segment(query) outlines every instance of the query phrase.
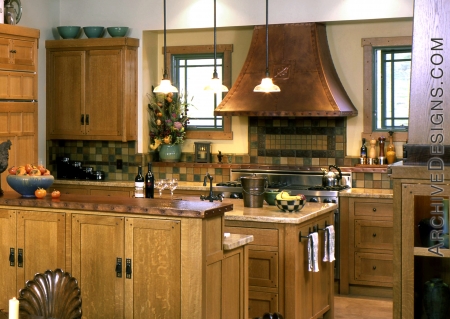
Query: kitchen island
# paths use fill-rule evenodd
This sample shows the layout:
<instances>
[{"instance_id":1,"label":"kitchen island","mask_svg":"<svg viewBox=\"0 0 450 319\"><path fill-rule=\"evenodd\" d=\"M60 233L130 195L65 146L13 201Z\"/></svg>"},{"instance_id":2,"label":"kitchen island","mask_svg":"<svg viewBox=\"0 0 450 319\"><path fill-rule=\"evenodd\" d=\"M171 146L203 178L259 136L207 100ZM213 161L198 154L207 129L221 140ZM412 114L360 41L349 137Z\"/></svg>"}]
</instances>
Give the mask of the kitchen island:
<instances>
[{"instance_id":1,"label":"kitchen island","mask_svg":"<svg viewBox=\"0 0 450 319\"><path fill-rule=\"evenodd\" d=\"M254 241L249 244L249 309L248 318L260 317L266 312L279 312L286 318L300 319L307 318L334 318L334 263L321 261L324 255L324 227L334 224L334 212L337 208L337 204L327 203L307 203L301 211L293 213L286 213L281 211L275 206L264 205L260 208L253 208L243 207L243 200L229 200L234 203L233 210L225 213L225 228L227 232L253 235ZM308 272L307 235L315 230L319 232L319 272Z\"/></svg>"},{"instance_id":2,"label":"kitchen island","mask_svg":"<svg viewBox=\"0 0 450 319\"><path fill-rule=\"evenodd\" d=\"M226 256L223 249L224 213L232 209L232 205L228 203L137 199L100 196L62 195L60 199L53 199L48 195L45 199L24 198L16 193L5 192L0 198L0 297L0 308L7 309L9 299L17 295L18 290L25 286L26 280L33 279L35 273L51 269L61 268L70 273L78 280L82 292L83 308L83 318L152 318L156 314L162 318L222 318L222 263Z\"/></svg>"}]
</instances>

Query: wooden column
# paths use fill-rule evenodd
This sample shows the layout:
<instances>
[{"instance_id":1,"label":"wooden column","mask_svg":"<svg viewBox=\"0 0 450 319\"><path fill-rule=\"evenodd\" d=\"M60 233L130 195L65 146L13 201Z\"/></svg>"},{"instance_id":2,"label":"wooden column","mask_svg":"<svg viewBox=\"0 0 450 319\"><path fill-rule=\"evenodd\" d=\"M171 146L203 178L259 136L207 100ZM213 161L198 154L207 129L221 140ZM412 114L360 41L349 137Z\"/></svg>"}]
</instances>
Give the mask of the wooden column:
<instances>
[{"instance_id":1,"label":"wooden column","mask_svg":"<svg viewBox=\"0 0 450 319\"><path fill-rule=\"evenodd\" d=\"M447 163L450 163L450 109L450 11L450 0L414 0L413 40L410 103L410 120L408 134L407 158L404 162L413 165L425 165L430 158L438 156ZM443 147L446 144L444 154L438 154ZM432 152L430 146L436 146Z\"/></svg>"}]
</instances>

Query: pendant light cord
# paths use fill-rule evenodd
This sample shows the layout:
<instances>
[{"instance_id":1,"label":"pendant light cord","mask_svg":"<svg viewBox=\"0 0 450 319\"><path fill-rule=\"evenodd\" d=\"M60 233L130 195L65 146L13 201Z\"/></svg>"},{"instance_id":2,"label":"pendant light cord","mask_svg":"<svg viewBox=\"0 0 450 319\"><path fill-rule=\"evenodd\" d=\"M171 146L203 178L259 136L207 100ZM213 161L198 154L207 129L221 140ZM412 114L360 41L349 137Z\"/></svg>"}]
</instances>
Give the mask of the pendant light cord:
<instances>
[{"instance_id":1,"label":"pendant light cord","mask_svg":"<svg viewBox=\"0 0 450 319\"><path fill-rule=\"evenodd\" d=\"M166 59L166 53L167 49L166 44L166 0L164 0L164 70L163 79L168 79Z\"/></svg>"},{"instance_id":2,"label":"pendant light cord","mask_svg":"<svg viewBox=\"0 0 450 319\"><path fill-rule=\"evenodd\" d=\"M216 57L217 53L215 52L217 51L216 48L216 0L214 0L214 67L213 78L218 78L217 68Z\"/></svg>"},{"instance_id":3,"label":"pendant light cord","mask_svg":"<svg viewBox=\"0 0 450 319\"><path fill-rule=\"evenodd\" d=\"M269 39L268 34L269 33L268 26L268 0L266 0L266 78L270 77L269 76L269 57L268 59L269 52L268 43Z\"/></svg>"}]
</instances>

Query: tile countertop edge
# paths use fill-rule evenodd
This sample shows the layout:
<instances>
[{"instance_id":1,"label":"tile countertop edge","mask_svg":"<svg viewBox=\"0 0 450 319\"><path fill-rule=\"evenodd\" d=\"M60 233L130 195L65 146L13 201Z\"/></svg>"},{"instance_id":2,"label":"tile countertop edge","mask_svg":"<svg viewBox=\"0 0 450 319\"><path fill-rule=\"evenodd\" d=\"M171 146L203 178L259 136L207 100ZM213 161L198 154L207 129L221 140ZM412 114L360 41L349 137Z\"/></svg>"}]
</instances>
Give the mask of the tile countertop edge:
<instances>
[{"instance_id":1,"label":"tile countertop edge","mask_svg":"<svg viewBox=\"0 0 450 319\"><path fill-rule=\"evenodd\" d=\"M274 206L265 205L261 208L253 208L243 207L235 204L232 211L225 212L225 220L244 221L290 224L300 224L334 210L338 208L337 204L327 203L306 203L305 207L298 212L283 212L279 210Z\"/></svg>"},{"instance_id":2,"label":"tile countertop edge","mask_svg":"<svg viewBox=\"0 0 450 319\"><path fill-rule=\"evenodd\" d=\"M393 190L391 189L378 189L356 188L352 188L350 189L344 190L339 192L339 197L354 197L375 198L385 198L392 199L393 197Z\"/></svg>"}]
</instances>

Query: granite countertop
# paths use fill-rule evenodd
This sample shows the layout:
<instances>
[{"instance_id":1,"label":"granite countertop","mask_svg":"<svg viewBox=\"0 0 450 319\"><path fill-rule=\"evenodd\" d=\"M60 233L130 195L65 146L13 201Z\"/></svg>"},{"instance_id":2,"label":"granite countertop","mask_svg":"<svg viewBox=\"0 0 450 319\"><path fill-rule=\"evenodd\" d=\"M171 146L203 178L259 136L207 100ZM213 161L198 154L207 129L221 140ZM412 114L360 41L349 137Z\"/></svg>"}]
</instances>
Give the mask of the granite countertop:
<instances>
[{"instance_id":1,"label":"granite countertop","mask_svg":"<svg viewBox=\"0 0 450 319\"><path fill-rule=\"evenodd\" d=\"M231 250L242 246L251 242L253 242L254 238L253 235L237 234L224 233L223 249L226 250Z\"/></svg>"},{"instance_id":2,"label":"granite countertop","mask_svg":"<svg viewBox=\"0 0 450 319\"><path fill-rule=\"evenodd\" d=\"M55 179L54 184L65 185L77 185L81 186L86 185L90 186L113 187L125 187L134 188L134 181L113 181L81 180L73 180L59 179ZM188 182L178 181L178 189L185 190L198 190L202 191L209 190L209 182L207 186L203 186L203 182Z\"/></svg>"},{"instance_id":3,"label":"granite countertop","mask_svg":"<svg viewBox=\"0 0 450 319\"><path fill-rule=\"evenodd\" d=\"M350 189L344 190L339 192L339 197L354 197L375 198L385 198L392 199L393 197L393 190L391 189L378 189L356 188L352 188Z\"/></svg>"},{"instance_id":4,"label":"granite countertop","mask_svg":"<svg viewBox=\"0 0 450 319\"><path fill-rule=\"evenodd\" d=\"M68 209L101 212L108 212L126 214L135 214L165 216L174 216L196 218L205 218L222 215L226 212L233 209L233 204L229 202L213 202L196 200L171 200L166 198L158 199L134 198L117 197L71 194L65 194L57 199L52 199L50 193L43 199L21 197L21 195L15 192L5 192L0 198L0 206L11 206L37 208Z\"/></svg>"},{"instance_id":5,"label":"granite countertop","mask_svg":"<svg viewBox=\"0 0 450 319\"><path fill-rule=\"evenodd\" d=\"M282 212L277 206L267 205L265 202L261 208L254 208L244 207L242 200L236 200L230 200L233 204L233 210L225 212L225 220L248 221L275 223L280 223L299 224L314 218L328 212L336 210L338 208L337 204L329 203L307 203L299 212Z\"/></svg>"}]
</instances>

